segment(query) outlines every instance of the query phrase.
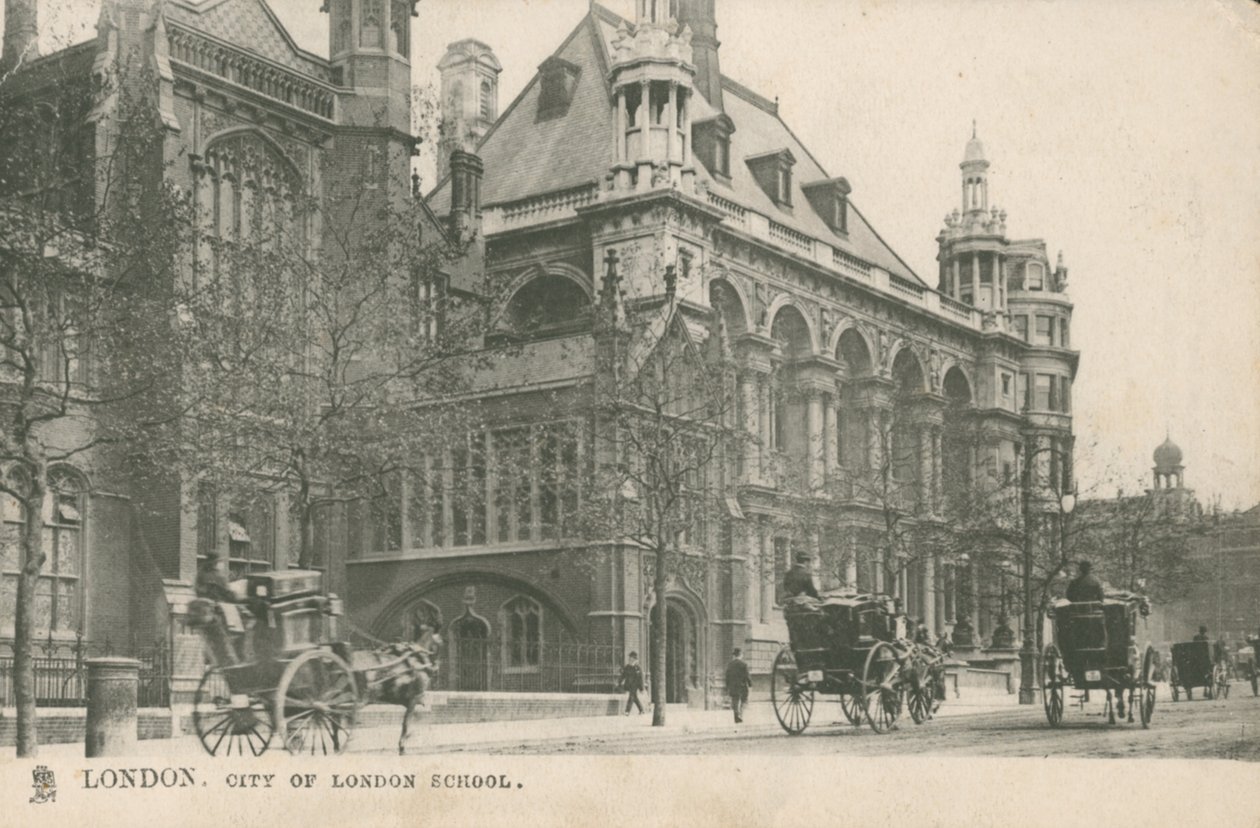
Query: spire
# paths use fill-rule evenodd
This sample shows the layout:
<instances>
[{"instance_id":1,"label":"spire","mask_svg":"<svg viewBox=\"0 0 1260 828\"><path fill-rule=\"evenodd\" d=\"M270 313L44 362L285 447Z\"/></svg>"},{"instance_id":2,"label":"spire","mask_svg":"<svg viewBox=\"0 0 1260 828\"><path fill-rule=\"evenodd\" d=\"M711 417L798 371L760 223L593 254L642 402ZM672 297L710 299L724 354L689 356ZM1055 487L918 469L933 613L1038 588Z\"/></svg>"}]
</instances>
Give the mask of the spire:
<instances>
[{"instance_id":1,"label":"spire","mask_svg":"<svg viewBox=\"0 0 1260 828\"><path fill-rule=\"evenodd\" d=\"M696 69L695 89L705 97L713 108L720 112L724 110L719 55L720 42L716 38L717 25L715 14L715 0L679 0L678 15L679 25L690 27L692 34L692 61Z\"/></svg>"}]
</instances>

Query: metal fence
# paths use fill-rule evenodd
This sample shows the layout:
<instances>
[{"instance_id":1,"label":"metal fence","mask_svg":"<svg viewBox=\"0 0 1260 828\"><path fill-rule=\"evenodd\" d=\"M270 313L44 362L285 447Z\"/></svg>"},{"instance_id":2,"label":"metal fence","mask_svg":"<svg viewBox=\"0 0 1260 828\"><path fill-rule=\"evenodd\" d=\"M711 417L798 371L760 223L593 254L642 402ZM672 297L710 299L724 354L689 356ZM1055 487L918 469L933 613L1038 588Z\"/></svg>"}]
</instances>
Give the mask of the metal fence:
<instances>
[{"instance_id":1,"label":"metal fence","mask_svg":"<svg viewBox=\"0 0 1260 828\"><path fill-rule=\"evenodd\" d=\"M435 685L436 689L468 691L547 692L609 693L615 689L623 661L623 650L620 646L577 643L533 643L487 638L456 638L447 642L441 654L442 663Z\"/></svg>"},{"instance_id":2,"label":"metal fence","mask_svg":"<svg viewBox=\"0 0 1260 828\"><path fill-rule=\"evenodd\" d=\"M86 659L104 656L125 656L139 659L138 707L168 707L170 703L171 655L169 644L161 642L150 647L118 647L109 642L91 642L81 638L73 642L45 641L35 643L34 676L36 703L38 707L80 707L86 705L87 676ZM11 707L16 705L16 693L13 654L0 654L0 706Z\"/></svg>"}]
</instances>

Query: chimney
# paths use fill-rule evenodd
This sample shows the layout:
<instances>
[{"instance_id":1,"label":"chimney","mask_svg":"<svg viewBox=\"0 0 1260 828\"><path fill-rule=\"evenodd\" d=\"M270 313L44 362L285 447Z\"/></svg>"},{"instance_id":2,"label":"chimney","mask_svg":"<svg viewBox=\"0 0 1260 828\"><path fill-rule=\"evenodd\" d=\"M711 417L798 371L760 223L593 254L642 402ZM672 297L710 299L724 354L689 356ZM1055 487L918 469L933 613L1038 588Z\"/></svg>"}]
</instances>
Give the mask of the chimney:
<instances>
[{"instance_id":1,"label":"chimney","mask_svg":"<svg viewBox=\"0 0 1260 828\"><path fill-rule=\"evenodd\" d=\"M480 192L484 169L482 161L477 155L456 149L450 156L451 206L451 224L453 232L461 239L466 238L469 230L479 221L481 213L480 200Z\"/></svg>"},{"instance_id":2,"label":"chimney","mask_svg":"<svg viewBox=\"0 0 1260 828\"><path fill-rule=\"evenodd\" d=\"M0 71L9 71L21 63L28 62L38 56L38 0L5 0L5 27L3 41L3 50L0 54Z\"/></svg>"},{"instance_id":3,"label":"chimney","mask_svg":"<svg viewBox=\"0 0 1260 828\"><path fill-rule=\"evenodd\" d=\"M719 42L716 37L715 0L679 0L678 24L690 26L692 34L691 44L696 71L694 86L718 112L724 111L719 56Z\"/></svg>"}]
</instances>

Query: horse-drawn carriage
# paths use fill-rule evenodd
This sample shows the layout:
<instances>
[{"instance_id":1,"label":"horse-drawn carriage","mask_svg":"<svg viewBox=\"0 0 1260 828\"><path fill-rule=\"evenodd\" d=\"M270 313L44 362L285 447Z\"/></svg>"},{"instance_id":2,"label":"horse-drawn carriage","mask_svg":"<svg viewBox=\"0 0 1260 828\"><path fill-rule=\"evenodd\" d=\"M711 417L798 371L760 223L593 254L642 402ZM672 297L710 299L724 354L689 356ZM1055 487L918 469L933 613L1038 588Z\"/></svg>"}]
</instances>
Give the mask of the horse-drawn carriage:
<instances>
[{"instance_id":1,"label":"horse-drawn carriage","mask_svg":"<svg viewBox=\"0 0 1260 828\"><path fill-rule=\"evenodd\" d=\"M1145 598L1129 593L1108 595L1103 601L1075 602L1059 601L1047 612L1054 620L1054 642L1046 645L1041 659L1043 706L1050 725L1056 727L1061 724L1065 705L1065 691L1069 688L1079 691L1076 699L1082 708L1089 700L1090 691L1104 691L1106 713L1109 723L1115 724L1117 711L1123 718L1126 693L1128 702L1128 721L1132 723L1135 708L1144 728L1149 727L1155 704L1155 650L1148 645L1140 655L1134 640L1139 617L1150 613Z\"/></svg>"},{"instance_id":2,"label":"horse-drawn carriage","mask_svg":"<svg viewBox=\"0 0 1260 828\"><path fill-rule=\"evenodd\" d=\"M1203 687L1205 699L1227 698L1229 693L1228 668L1222 653L1209 641L1194 641L1172 644L1172 670L1170 678L1170 687L1174 701L1179 701L1183 691L1188 701L1193 699L1193 687Z\"/></svg>"},{"instance_id":3,"label":"horse-drawn carriage","mask_svg":"<svg viewBox=\"0 0 1260 828\"><path fill-rule=\"evenodd\" d=\"M276 737L291 754L339 754L346 748L360 703L371 696L406 706L399 752L408 732L408 721L435 668L425 642L388 645L372 652L353 652L340 632L341 601L319 593L320 572L287 570L256 573L247 576L245 599L238 603L196 599L190 606L190 624L201 633L210 662L201 679L194 698L193 723L202 745L212 755L261 755Z\"/></svg>"},{"instance_id":4,"label":"horse-drawn carriage","mask_svg":"<svg viewBox=\"0 0 1260 828\"><path fill-rule=\"evenodd\" d=\"M791 643L778 653L772 671L771 698L779 723L790 734L799 734L809 725L817 695L837 696L846 719L856 727L865 720L878 734L891 730L905 705L917 724L931 717L944 697L944 660L935 650L905 641L905 619L890 612L886 598L847 593L824 595L820 600L804 598L790 599L784 610Z\"/></svg>"}]
</instances>

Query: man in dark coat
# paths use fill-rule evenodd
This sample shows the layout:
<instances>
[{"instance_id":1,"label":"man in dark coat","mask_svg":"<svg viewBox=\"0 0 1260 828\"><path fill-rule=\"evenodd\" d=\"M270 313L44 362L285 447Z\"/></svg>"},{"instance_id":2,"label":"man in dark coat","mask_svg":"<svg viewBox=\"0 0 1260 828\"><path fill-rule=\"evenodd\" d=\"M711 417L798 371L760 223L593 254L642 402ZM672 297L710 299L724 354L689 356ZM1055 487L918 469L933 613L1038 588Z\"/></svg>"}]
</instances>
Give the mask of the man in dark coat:
<instances>
[{"instance_id":1,"label":"man in dark coat","mask_svg":"<svg viewBox=\"0 0 1260 828\"><path fill-rule=\"evenodd\" d=\"M1096 577L1091 574L1091 564L1087 561L1081 561L1078 565L1078 576L1069 583L1066 592L1066 599L1071 602L1100 602L1104 600L1104 592L1102 584Z\"/></svg>"},{"instance_id":2,"label":"man in dark coat","mask_svg":"<svg viewBox=\"0 0 1260 828\"><path fill-rule=\"evenodd\" d=\"M795 563L786 574L783 583L785 598L790 598L802 595L807 595L817 599L819 595L813 582L812 574L809 568L810 556L806 553L798 553L795 559Z\"/></svg>"},{"instance_id":3,"label":"man in dark coat","mask_svg":"<svg viewBox=\"0 0 1260 828\"><path fill-rule=\"evenodd\" d=\"M735 723L741 723L743 711L747 702L751 678L748 666L741 658L741 649L735 648L732 654L732 658L725 669L725 678L726 688L731 700L731 706L734 716Z\"/></svg>"},{"instance_id":4,"label":"man in dark coat","mask_svg":"<svg viewBox=\"0 0 1260 828\"><path fill-rule=\"evenodd\" d=\"M1193 637L1193 641L1198 642L1200 641L1205 642L1211 641L1209 636L1207 628L1205 625L1199 627L1199 633Z\"/></svg>"},{"instance_id":5,"label":"man in dark coat","mask_svg":"<svg viewBox=\"0 0 1260 828\"><path fill-rule=\"evenodd\" d=\"M632 705L637 707L639 714L644 714L644 708L638 697L639 691L643 689L643 674L638 662L637 653L632 651L628 656L628 661L622 668L619 684L621 688L628 693L624 714L628 716Z\"/></svg>"}]
</instances>

